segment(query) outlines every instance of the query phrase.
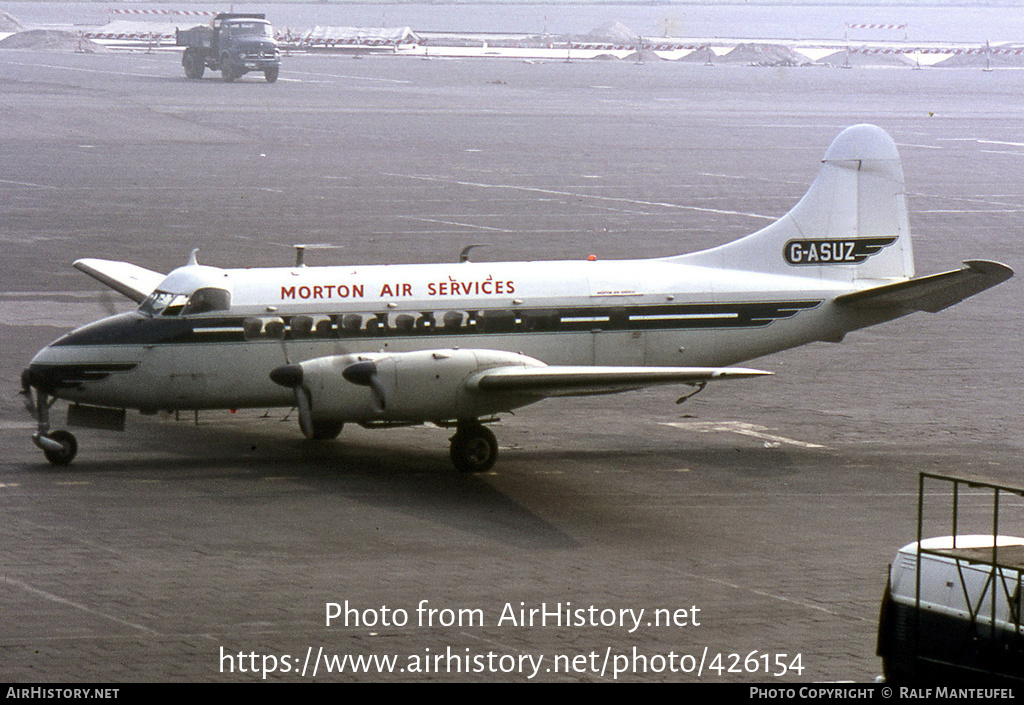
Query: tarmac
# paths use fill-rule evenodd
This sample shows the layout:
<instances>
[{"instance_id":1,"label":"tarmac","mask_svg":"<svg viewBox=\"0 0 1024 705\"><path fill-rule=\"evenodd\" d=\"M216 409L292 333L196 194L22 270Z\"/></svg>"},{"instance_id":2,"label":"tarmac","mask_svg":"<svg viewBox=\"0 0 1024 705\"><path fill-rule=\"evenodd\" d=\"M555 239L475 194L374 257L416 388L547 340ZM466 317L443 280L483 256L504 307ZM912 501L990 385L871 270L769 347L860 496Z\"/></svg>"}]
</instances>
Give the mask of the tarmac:
<instances>
[{"instance_id":1,"label":"tarmac","mask_svg":"<svg viewBox=\"0 0 1024 705\"><path fill-rule=\"evenodd\" d=\"M132 305L70 267L79 256L117 259L168 272L199 246L200 261L227 267L290 264L295 243L331 243L341 250L308 250L308 264L452 261L470 243L478 260L652 257L708 248L754 231L787 211L804 194L831 139L847 125L871 121L893 134L903 159L919 275L957 268L964 259L995 259L1022 271L1021 78L1019 71L715 67L659 63L285 57L279 82L186 80L175 53L77 54L0 51L0 236L3 246L0 390L0 547L0 682L476 681L871 682L882 672L874 641L888 562L915 537L918 472L971 473L1019 483L1024 436L1020 422L1022 325L1020 276L936 315L924 314L755 361L774 377L718 385L678 406L676 390L663 388L599 398L552 400L521 410L495 427L502 453L493 473L459 476L448 464L446 431L428 427L373 431L348 427L335 443L305 442L289 410L130 417L126 434L80 431L78 459L69 468L51 468L29 439L35 425L21 405L19 376L36 350L72 327ZM1005 533L1024 535L1022 508L1010 504L1001 519ZM987 528L988 507L978 506L969 517ZM949 533L938 515L928 531Z\"/></svg>"}]
</instances>

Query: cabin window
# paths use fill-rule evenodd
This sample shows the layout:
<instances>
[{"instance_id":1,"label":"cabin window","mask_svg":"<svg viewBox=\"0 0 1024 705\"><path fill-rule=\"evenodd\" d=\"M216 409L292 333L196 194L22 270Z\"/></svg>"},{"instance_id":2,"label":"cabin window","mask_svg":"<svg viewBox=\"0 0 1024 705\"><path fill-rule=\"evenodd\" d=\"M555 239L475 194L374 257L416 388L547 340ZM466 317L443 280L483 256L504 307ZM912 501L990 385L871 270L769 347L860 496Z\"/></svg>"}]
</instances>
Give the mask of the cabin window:
<instances>
[{"instance_id":1,"label":"cabin window","mask_svg":"<svg viewBox=\"0 0 1024 705\"><path fill-rule=\"evenodd\" d=\"M491 309L484 311L483 319L484 325L484 331L487 333L494 333L511 332L515 330L516 322L516 314L510 310Z\"/></svg>"},{"instance_id":2,"label":"cabin window","mask_svg":"<svg viewBox=\"0 0 1024 705\"><path fill-rule=\"evenodd\" d=\"M522 329L526 331L548 331L555 330L559 327L560 317L558 310L535 310L533 311L524 311L521 316L521 321Z\"/></svg>"},{"instance_id":3,"label":"cabin window","mask_svg":"<svg viewBox=\"0 0 1024 705\"><path fill-rule=\"evenodd\" d=\"M431 331L436 329L436 321L433 312L423 312L416 320L415 326L418 332L424 332Z\"/></svg>"},{"instance_id":4,"label":"cabin window","mask_svg":"<svg viewBox=\"0 0 1024 705\"><path fill-rule=\"evenodd\" d=\"M325 315L299 315L291 317L288 323L291 339L310 338L329 338L334 336L334 324L330 317Z\"/></svg>"},{"instance_id":5,"label":"cabin window","mask_svg":"<svg viewBox=\"0 0 1024 705\"><path fill-rule=\"evenodd\" d=\"M609 321L612 328L621 329L629 328L629 317L627 309L623 307L618 307L610 309L609 313Z\"/></svg>"},{"instance_id":6,"label":"cabin window","mask_svg":"<svg viewBox=\"0 0 1024 705\"><path fill-rule=\"evenodd\" d=\"M381 313L367 319L365 327L366 332L370 335L381 335L387 332L388 328L388 313Z\"/></svg>"},{"instance_id":7,"label":"cabin window","mask_svg":"<svg viewBox=\"0 0 1024 705\"><path fill-rule=\"evenodd\" d=\"M340 316L340 328L343 332L343 335L357 335L362 325L362 316L353 313Z\"/></svg>"},{"instance_id":8,"label":"cabin window","mask_svg":"<svg viewBox=\"0 0 1024 705\"><path fill-rule=\"evenodd\" d=\"M259 318L248 318L243 321L243 332L245 340L253 340L261 337L263 328L263 321Z\"/></svg>"},{"instance_id":9,"label":"cabin window","mask_svg":"<svg viewBox=\"0 0 1024 705\"><path fill-rule=\"evenodd\" d=\"M461 327L463 319L463 313L458 311L447 311L443 316L443 329L447 332L453 332L457 330Z\"/></svg>"},{"instance_id":10,"label":"cabin window","mask_svg":"<svg viewBox=\"0 0 1024 705\"><path fill-rule=\"evenodd\" d=\"M283 340L285 336L285 323L283 319L275 317L264 320L263 335L268 338L279 340Z\"/></svg>"},{"instance_id":11,"label":"cabin window","mask_svg":"<svg viewBox=\"0 0 1024 705\"><path fill-rule=\"evenodd\" d=\"M270 339L283 340L285 336L286 323L281 317L254 317L243 320L243 329L245 340Z\"/></svg>"},{"instance_id":12,"label":"cabin window","mask_svg":"<svg viewBox=\"0 0 1024 705\"><path fill-rule=\"evenodd\" d=\"M181 311L182 315L190 315L216 311L226 311L230 309L230 294L227 290L211 287L205 287L196 290L188 299Z\"/></svg>"},{"instance_id":13,"label":"cabin window","mask_svg":"<svg viewBox=\"0 0 1024 705\"><path fill-rule=\"evenodd\" d=\"M407 314L400 314L395 317L394 326L398 333L409 333L412 331L414 324L414 316Z\"/></svg>"},{"instance_id":14,"label":"cabin window","mask_svg":"<svg viewBox=\"0 0 1024 705\"><path fill-rule=\"evenodd\" d=\"M291 317L289 324L292 338L301 338L310 337L314 326L314 321L311 316L303 315Z\"/></svg>"},{"instance_id":15,"label":"cabin window","mask_svg":"<svg viewBox=\"0 0 1024 705\"><path fill-rule=\"evenodd\" d=\"M327 316L314 317L313 335L318 338L329 338L334 337L335 333L334 324L333 320Z\"/></svg>"}]
</instances>

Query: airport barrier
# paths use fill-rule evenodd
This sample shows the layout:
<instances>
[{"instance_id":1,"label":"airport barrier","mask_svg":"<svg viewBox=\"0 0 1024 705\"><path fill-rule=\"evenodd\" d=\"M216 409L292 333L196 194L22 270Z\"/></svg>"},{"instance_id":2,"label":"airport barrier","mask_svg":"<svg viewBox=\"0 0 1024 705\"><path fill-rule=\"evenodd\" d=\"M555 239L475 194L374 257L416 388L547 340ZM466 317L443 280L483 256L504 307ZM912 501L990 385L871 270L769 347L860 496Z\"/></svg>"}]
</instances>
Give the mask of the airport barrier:
<instances>
[{"instance_id":1,"label":"airport barrier","mask_svg":"<svg viewBox=\"0 0 1024 705\"><path fill-rule=\"evenodd\" d=\"M181 16L214 17L219 13L215 11L181 10L167 9L141 9L119 8L109 8L108 13L112 15L130 15Z\"/></svg>"},{"instance_id":2,"label":"airport barrier","mask_svg":"<svg viewBox=\"0 0 1024 705\"><path fill-rule=\"evenodd\" d=\"M587 59L612 56L625 58L644 53L668 60L702 58L707 61L748 62L760 65L784 65L813 64L835 56L859 57L862 65L873 55L882 63L896 59L910 65L935 65L957 57L974 57L976 64L982 59L998 59L1003 66L1024 66L1024 44L946 44L885 41L756 41L720 38L649 38L637 36L635 41L582 39L544 35L493 35L478 33L417 33L409 27L372 28L317 26L310 29L281 28L275 34L282 49L292 51L360 51L432 56L470 57L479 56L521 59ZM176 48L173 17L207 17L215 13L193 10L113 8L110 13L122 16L153 16L149 21L118 20L96 29L80 31L79 36L115 48ZM905 24L846 23L849 29L906 29ZM730 57L730 51L743 50Z\"/></svg>"}]
</instances>

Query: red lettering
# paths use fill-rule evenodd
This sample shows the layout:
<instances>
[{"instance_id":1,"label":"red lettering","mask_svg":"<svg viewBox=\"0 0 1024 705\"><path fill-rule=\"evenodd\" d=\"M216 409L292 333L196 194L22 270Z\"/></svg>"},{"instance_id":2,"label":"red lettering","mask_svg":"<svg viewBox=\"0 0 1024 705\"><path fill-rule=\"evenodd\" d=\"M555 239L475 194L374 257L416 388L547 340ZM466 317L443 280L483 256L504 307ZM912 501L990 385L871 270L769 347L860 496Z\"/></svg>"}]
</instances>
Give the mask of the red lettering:
<instances>
[{"instance_id":1,"label":"red lettering","mask_svg":"<svg viewBox=\"0 0 1024 705\"><path fill-rule=\"evenodd\" d=\"M298 292L299 297L303 299L308 299L310 296L310 290L308 286L299 287Z\"/></svg>"},{"instance_id":2,"label":"red lettering","mask_svg":"<svg viewBox=\"0 0 1024 705\"><path fill-rule=\"evenodd\" d=\"M281 286L281 299L289 298L294 299L296 294L294 286L290 287L285 287Z\"/></svg>"},{"instance_id":3,"label":"red lettering","mask_svg":"<svg viewBox=\"0 0 1024 705\"><path fill-rule=\"evenodd\" d=\"M411 284L405 283L402 286L402 296L412 296L412 289Z\"/></svg>"},{"instance_id":4,"label":"red lettering","mask_svg":"<svg viewBox=\"0 0 1024 705\"><path fill-rule=\"evenodd\" d=\"M391 296L393 295L389 284L383 284L380 294L381 297L386 296Z\"/></svg>"},{"instance_id":5,"label":"red lettering","mask_svg":"<svg viewBox=\"0 0 1024 705\"><path fill-rule=\"evenodd\" d=\"M511 294L515 292L515 286L513 280L501 281L496 281L490 279L483 281L462 281L428 282L426 286L428 296L442 296ZM402 296L413 296L411 284L401 284Z\"/></svg>"},{"instance_id":6,"label":"red lettering","mask_svg":"<svg viewBox=\"0 0 1024 705\"><path fill-rule=\"evenodd\" d=\"M313 298L323 298L323 286L313 286Z\"/></svg>"}]
</instances>

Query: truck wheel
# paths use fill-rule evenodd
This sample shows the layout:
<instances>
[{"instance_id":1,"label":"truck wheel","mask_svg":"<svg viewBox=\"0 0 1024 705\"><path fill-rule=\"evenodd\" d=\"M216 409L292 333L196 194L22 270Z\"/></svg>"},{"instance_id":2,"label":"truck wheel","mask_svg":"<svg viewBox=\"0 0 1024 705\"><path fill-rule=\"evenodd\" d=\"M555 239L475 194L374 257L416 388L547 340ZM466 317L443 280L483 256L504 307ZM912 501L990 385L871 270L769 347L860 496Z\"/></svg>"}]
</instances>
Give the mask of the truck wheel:
<instances>
[{"instance_id":1,"label":"truck wheel","mask_svg":"<svg viewBox=\"0 0 1024 705\"><path fill-rule=\"evenodd\" d=\"M224 53L221 57L220 63L223 81L228 82L232 82L238 78L241 74L240 72L236 72L234 68L230 65L228 55Z\"/></svg>"},{"instance_id":2,"label":"truck wheel","mask_svg":"<svg viewBox=\"0 0 1024 705\"><path fill-rule=\"evenodd\" d=\"M279 71L279 67L274 67L265 69L264 73L265 77L267 83L272 83L276 81L278 77Z\"/></svg>"},{"instance_id":3,"label":"truck wheel","mask_svg":"<svg viewBox=\"0 0 1024 705\"><path fill-rule=\"evenodd\" d=\"M200 53L191 48L185 50L182 61L186 77L190 79L201 79L205 71L205 63L203 58Z\"/></svg>"}]
</instances>

